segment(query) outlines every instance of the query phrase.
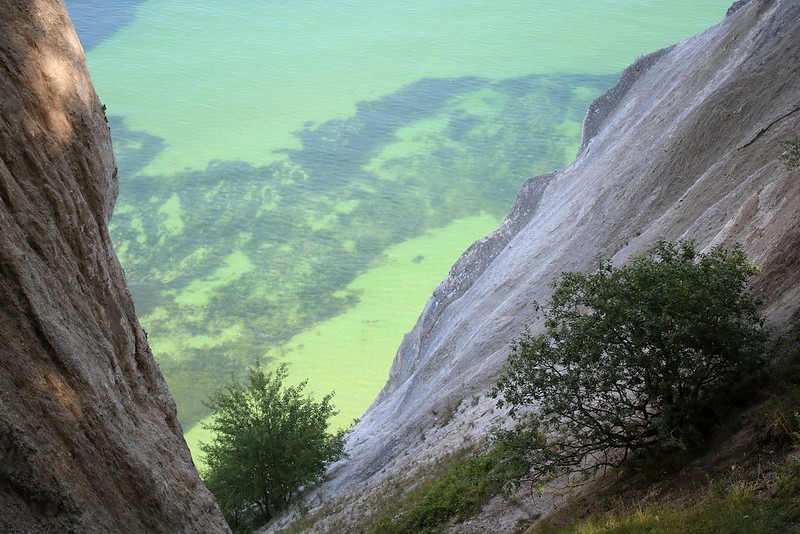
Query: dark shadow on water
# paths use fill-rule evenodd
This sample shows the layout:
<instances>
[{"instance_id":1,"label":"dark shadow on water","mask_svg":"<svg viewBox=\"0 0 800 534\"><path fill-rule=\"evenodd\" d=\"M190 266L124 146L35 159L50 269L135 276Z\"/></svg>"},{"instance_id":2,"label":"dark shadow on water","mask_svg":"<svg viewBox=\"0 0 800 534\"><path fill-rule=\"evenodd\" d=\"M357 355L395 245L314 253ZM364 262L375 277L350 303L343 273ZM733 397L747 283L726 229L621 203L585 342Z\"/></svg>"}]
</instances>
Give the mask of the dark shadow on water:
<instances>
[{"instance_id":1,"label":"dark shadow on water","mask_svg":"<svg viewBox=\"0 0 800 534\"><path fill-rule=\"evenodd\" d=\"M137 6L146 0L65 0L66 7L69 15L72 20L83 47L86 52L90 50L112 36L124 26L133 22L135 18Z\"/></svg>"},{"instance_id":2,"label":"dark shadow on water","mask_svg":"<svg viewBox=\"0 0 800 534\"><path fill-rule=\"evenodd\" d=\"M354 174L374 156L379 149L392 141L397 130L440 113L450 100L455 96L487 87L489 82L476 77L463 77L452 79L423 79L378 100L359 102L354 117L326 122L315 129L308 127L295 134L302 143L302 150L287 150L293 162L301 166L313 175L324 176L334 175L346 176Z\"/></svg>"},{"instance_id":3,"label":"dark shadow on water","mask_svg":"<svg viewBox=\"0 0 800 534\"><path fill-rule=\"evenodd\" d=\"M112 133L116 159L118 167L124 170L126 176L132 176L138 173L148 165L163 151L166 146L164 139L150 134L146 132L130 130L125 126L123 116L109 115L108 122Z\"/></svg>"}]
</instances>

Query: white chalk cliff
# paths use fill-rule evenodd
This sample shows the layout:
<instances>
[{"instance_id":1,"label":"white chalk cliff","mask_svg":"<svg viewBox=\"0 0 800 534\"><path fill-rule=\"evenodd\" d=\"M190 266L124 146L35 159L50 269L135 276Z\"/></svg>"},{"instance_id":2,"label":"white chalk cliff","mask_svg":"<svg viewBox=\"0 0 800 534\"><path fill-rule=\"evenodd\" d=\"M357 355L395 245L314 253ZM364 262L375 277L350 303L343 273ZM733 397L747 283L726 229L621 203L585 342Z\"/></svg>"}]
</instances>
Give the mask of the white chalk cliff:
<instances>
[{"instance_id":1,"label":"white chalk cliff","mask_svg":"<svg viewBox=\"0 0 800 534\"><path fill-rule=\"evenodd\" d=\"M561 171L531 179L523 186L506 220L494 233L474 244L457 263L429 300L416 325L399 348L384 389L351 432L347 448L351 458L336 467L320 493L323 500L353 501L341 508L339 520L364 503L364 495L390 477L399 478L471 438L481 438L489 426L503 420L487 394L501 372L512 342L528 323L538 329L532 302L548 302L552 282L564 271L591 269L598 254L620 263L644 251L657 239L695 239L703 250L719 243L741 243L750 259L763 269L753 288L765 300L764 312L776 338L786 333L797 316L800 299L800 169L791 169L779 158L785 149L780 142L800 136L800 3L796 0L754 0L734 4L722 22L697 36L639 60L625 71L619 84L593 104L586 118L582 148L573 163Z\"/></svg>"}]
</instances>

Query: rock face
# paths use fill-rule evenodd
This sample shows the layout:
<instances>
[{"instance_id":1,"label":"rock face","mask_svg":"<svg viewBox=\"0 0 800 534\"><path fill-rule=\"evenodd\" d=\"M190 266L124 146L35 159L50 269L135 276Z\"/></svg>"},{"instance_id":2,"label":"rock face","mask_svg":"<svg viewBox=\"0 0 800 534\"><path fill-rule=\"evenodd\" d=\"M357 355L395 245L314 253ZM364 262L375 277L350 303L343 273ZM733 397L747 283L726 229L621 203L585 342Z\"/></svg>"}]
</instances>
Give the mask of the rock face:
<instances>
[{"instance_id":1,"label":"rock face","mask_svg":"<svg viewBox=\"0 0 800 534\"><path fill-rule=\"evenodd\" d=\"M104 111L90 83L81 47L60 0L4 0L0 5L0 355L0 532L228 532L215 501L200 482L177 422L175 406L141 329L107 230L117 192L116 171Z\"/></svg>"},{"instance_id":2,"label":"rock face","mask_svg":"<svg viewBox=\"0 0 800 534\"><path fill-rule=\"evenodd\" d=\"M738 242L763 270L753 288L765 301L764 312L776 336L785 335L800 304L800 169L790 170L779 157L785 149L779 142L800 136L800 3L796 0L754 0L736 3L722 23L693 38L641 60L627 70L618 86L594 103L587 117L582 148L569 168L526 182L502 227L467 251L432 296L413 330L405 338L397 354L385 388L354 429L347 444L350 460L336 467L321 496L357 499L365 487L413 471L413 467L484 433L488 425L503 421L488 393L502 369L511 343L528 323L535 333L539 328L531 302L548 302L552 282L562 271L591 269L598 254L620 263L646 250L656 239L695 239L702 248ZM351 511L346 505L340 519Z\"/></svg>"}]
</instances>

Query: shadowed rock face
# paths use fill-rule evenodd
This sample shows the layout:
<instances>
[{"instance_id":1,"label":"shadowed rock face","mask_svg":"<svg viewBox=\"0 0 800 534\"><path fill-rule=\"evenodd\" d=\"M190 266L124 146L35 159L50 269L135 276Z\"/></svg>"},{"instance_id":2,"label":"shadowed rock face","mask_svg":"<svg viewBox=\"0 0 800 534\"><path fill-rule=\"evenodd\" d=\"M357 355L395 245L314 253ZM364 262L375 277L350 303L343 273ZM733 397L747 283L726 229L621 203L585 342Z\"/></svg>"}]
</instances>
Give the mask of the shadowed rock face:
<instances>
[{"instance_id":1,"label":"shadowed rock face","mask_svg":"<svg viewBox=\"0 0 800 534\"><path fill-rule=\"evenodd\" d=\"M116 171L104 111L89 80L81 47L60 0L3 0L0 11L0 532L228 532L214 500L198 478L176 418L176 409L136 317L123 272L112 249L107 226L117 194Z\"/></svg>"},{"instance_id":2,"label":"shadowed rock face","mask_svg":"<svg viewBox=\"0 0 800 534\"><path fill-rule=\"evenodd\" d=\"M490 425L504 420L486 395L500 374L511 343L529 323L534 334L541 329L531 302L547 302L555 279L564 271L591 269L598 254L620 263L644 251L657 239L695 239L702 248L739 242L763 271L755 282L754 291L765 299L764 311L776 337L788 333L800 302L800 169L790 170L779 158L784 149L779 142L800 136L800 3L796 0L738 2L720 24L693 38L637 62L624 73L620 85L601 98L589 109L581 151L569 168L527 182L506 220L498 230L468 250L432 296L413 330L405 338L397 354L386 387L353 430L348 445L350 460L339 465L321 493L322 497L359 495L363 488L392 476L401 477L420 463L461 445L466 436L480 437ZM350 510L345 506L340 521Z\"/></svg>"}]
</instances>

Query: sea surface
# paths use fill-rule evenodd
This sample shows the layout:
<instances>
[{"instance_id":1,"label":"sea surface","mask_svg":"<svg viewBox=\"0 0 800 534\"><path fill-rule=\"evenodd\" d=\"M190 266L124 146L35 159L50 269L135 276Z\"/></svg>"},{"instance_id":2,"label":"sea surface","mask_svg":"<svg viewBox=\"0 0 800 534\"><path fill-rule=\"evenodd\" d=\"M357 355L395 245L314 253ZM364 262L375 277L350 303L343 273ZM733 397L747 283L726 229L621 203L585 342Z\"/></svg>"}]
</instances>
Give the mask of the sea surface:
<instances>
[{"instance_id":1,"label":"sea surface","mask_svg":"<svg viewBox=\"0 0 800 534\"><path fill-rule=\"evenodd\" d=\"M180 420L197 460L197 439L208 439L196 423L209 414L202 400L257 360L268 365L286 361L292 381L306 380L317 398L333 390L340 413L333 424L344 428L362 414L383 385L403 334L411 329L433 290L466 247L498 226L524 179L567 165L578 150L582 120L591 101L615 84L622 69L637 57L684 39L722 20L731 0L440 0L300 0L289 2L266 0L66 0L84 47L95 87L107 108L120 172L120 194L110 227L139 315L178 406Z\"/></svg>"}]
</instances>

